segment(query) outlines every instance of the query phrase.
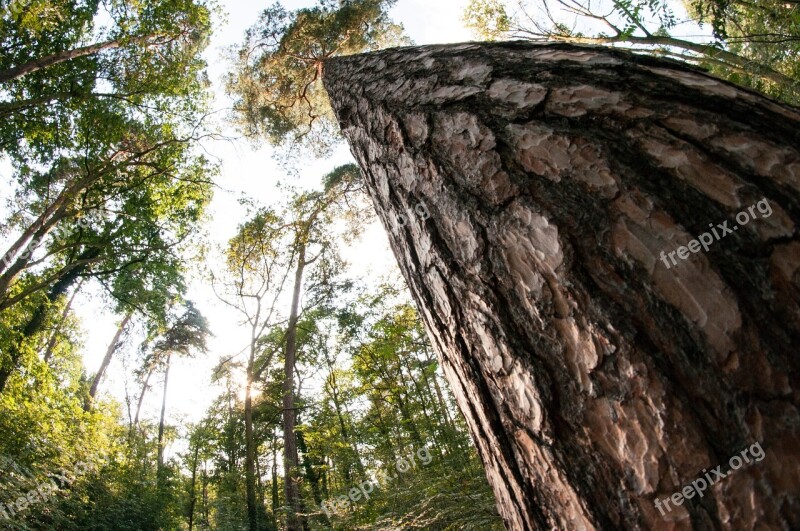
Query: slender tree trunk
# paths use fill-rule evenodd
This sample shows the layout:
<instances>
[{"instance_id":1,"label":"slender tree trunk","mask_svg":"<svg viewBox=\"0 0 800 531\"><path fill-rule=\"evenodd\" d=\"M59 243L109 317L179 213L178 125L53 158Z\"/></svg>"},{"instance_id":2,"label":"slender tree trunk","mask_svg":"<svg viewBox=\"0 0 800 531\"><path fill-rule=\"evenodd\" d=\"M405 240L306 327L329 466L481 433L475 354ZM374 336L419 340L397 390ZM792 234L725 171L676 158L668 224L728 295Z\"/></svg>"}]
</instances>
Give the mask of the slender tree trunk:
<instances>
[{"instance_id":1,"label":"slender tree trunk","mask_svg":"<svg viewBox=\"0 0 800 531\"><path fill-rule=\"evenodd\" d=\"M125 328L132 317L133 312L129 312L123 319L119 325L117 330L111 342L108 347L105 355L100 367L95 375L89 391L89 399L86 403L85 410L89 410L103 376L109 365L114 354L120 345L120 338Z\"/></svg>"},{"instance_id":2,"label":"slender tree trunk","mask_svg":"<svg viewBox=\"0 0 800 531\"><path fill-rule=\"evenodd\" d=\"M298 430L296 433L298 444L299 453L301 453L303 457L303 466L305 474L311 488L313 497L316 505L319 506L322 502L322 498L319 483L319 475L314 469L312 461L308 455L308 451L302 431ZM322 519L325 520L323 513Z\"/></svg>"},{"instance_id":3,"label":"slender tree trunk","mask_svg":"<svg viewBox=\"0 0 800 531\"><path fill-rule=\"evenodd\" d=\"M256 469L256 487L258 507L259 521L267 522L267 517L265 501L265 492L262 472L260 468L260 460L256 457L255 461Z\"/></svg>"},{"instance_id":4,"label":"slender tree trunk","mask_svg":"<svg viewBox=\"0 0 800 531\"><path fill-rule=\"evenodd\" d=\"M256 482L255 465L256 450L255 446L252 413L252 398L251 394L253 381L253 374L256 349L255 326L254 324L246 375L247 381L246 383L244 413L245 419L245 462L246 498L249 527L250 531L258 531L258 517L255 482ZM258 316L254 322L258 324Z\"/></svg>"},{"instance_id":5,"label":"slender tree trunk","mask_svg":"<svg viewBox=\"0 0 800 531\"><path fill-rule=\"evenodd\" d=\"M296 361L296 347L297 325L299 314L299 303L305 266L306 244L300 240L299 244L297 265L295 275L290 313L287 327L283 390L283 420L284 450L284 475L286 504L290 510L287 516L287 531L299 531L302 527L297 514L300 506L298 463L298 455L296 437L296 412L294 402L294 373Z\"/></svg>"},{"instance_id":6,"label":"slender tree trunk","mask_svg":"<svg viewBox=\"0 0 800 531\"><path fill-rule=\"evenodd\" d=\"M332 366L331 371L329 375L328 384L330 391L331 400L333 401L334 407L340 427L343 442L353 451L353 461L357 468L358 473L364 475L364 467L359 454L355 442L351 440L342 411L343 404L340 399L338 386ZM345 479L348 483L351 477L350 462L344 471Z\"/></svg>"},{"instance_id":7,"label":"slender tree trunk","mask_svg":"<svg viewBox=\"0 0 800 531\"><path fill-rule=\"evenodd\" d=\"M790 529L800 527L800 356L800 240L800 112L680 64L608 49L561 44L538 45L518 42L405 48L330 60L325 66L325 83L343 131L363 171L365 183L475 441L508 529ZM725 474L745 449L750 461L716 482L700 496L684 487L717 467Z\"/></svg>"},{"instance_id":8,"label":"slender tree trunk","mask_svg":"<svg viewBox=\"0 0 800 531\"><path fill-rule=\"evenodd\" d=\"M427 368L422 371L425 379L426 386L428 386L430 394L431 380L433 385L433 390L435 393L435 399L438 404L438 408L442 417L445 421L446 426L451 429L455 429L449 411L449 409L445 401L441 387L439 384L436 372L431 373L430 378L426 372Z\"/></svg>"},{"instance_id":9,"label":"slender tree trunk","mask_svg":"<svg viewBox=\"0 0 800 531\"><path fill-rule=\"evenodd\" d=\"M329 467L327 466L322 470L321 481L321 485L324 498L329 498L328 474ZM327 456L323 456L322 461L323 464L327 464L328 460Z\"/></svg>"},{"instance_id":10,"label":"slender tree trunk","mask_svg":"<svg viewBox=\"0 0 800 531\"><path fill-rule=\"evenodd\" d=\"M425 390L430 388L423 388L418 379L414 375L412 368L407 365L401 359L401 366L400 370L402 376L402 369L406 368L406 374L413 384L416 396L422 409L422 411L428 426L432 426L435 424L431 421L431 417L428 411L428 402L432 405L434 404L430 392L426 393Z\"/></svg>"},{"instance_id":11,"label":"slender tree trunk","mask_svg":"<svg viewBox=\"0 0 800 531\"><path fill-rule=\"evenodd\" d=\"M168 377L170 368L171 354L167 352L165 369L161 411L158 434L158 456L157 460L158 468L158 477L161 478L161 472L163 468L164 460L164 434L165 420L166 402L168 386Z\"/></svg>"},{"instance_id":12,"label":"slender tree trunk","mask_svg":"<svg viewBox=\"0 0 800 531\"><path fill-rule=\"evenodd\" d=\"M136 413L134 418L133 427L136 427L138 424L143 401L146 391L148 388L149 381L153 373L154 369L153 367L150 367L148 371L144 383L143 381L142 389L137 402L137 406Z\"/></svg>"},{"instance_id":13,"label":"slender tree trunk","mask_svg":"<svg viewBox=\"0 0 800 531\"><path fill-rule=\"evenodd\" d=\"M278 466L277 463L277 442L276 438L273 438L272 445L272 470L271 493L271 502L273 519L276 519L276 517L279 505L279 489L277 471Z\"/></svg>"},{"instance_id":14,"label":"slender tree trunk","mask_svg":"<svg viewBox=\"0 0 800 531\"><path fill-rule=\"evenodd\" d=\"M208 478L205 461L203 465L202 478L202 499L203 503L202 508L203 519L203 523L206 527L210 527L209 522L209 517L208 488Z\"/></svg>"},{"instance_id":15,"label":"slender tree trunk","mask_svg":"<svg viewBox=\"0 0 800 531\"><path fill-rule=\"evenodd\" d=\"M64 188L52 202L43 211L34 222L30 224L10 246L6 251L0 265L0 310L7 308L19 301L19 297L10 300L7 293L15 278L29 266L33 252L38 248L43 240L58 223L67 217L70 202L82 191L102 177L103 172L95 173L90 172ZM98 257L100 250L97 248L85 250L84 254L91 254L90 258ZM65 268L63 275L68 275L70 270Z\"/></svg>"},{"instance_id":16,"label":"slender tree trunk","mask_svg":"<svg viewBox=\"0 0 800 531\"><path fill-rule=\"evenodd\" d=\"M238 456L237 452L236 415L234 411L233 400L233 395L231 377L228 373L226 384L228 404L228 418L226 424L226 451L228 459L228 472L232 473L237 469Z\"/></svg>"},{"instance_id":17,"label":"slender tree trunk","mask_svg":"<svg viewBox=\"0 0 800 531\"><path fill-rule=\"evenodd\" d=\"M191 487L188 514L188 523L189 531L193 531L194 514L197 496L196 495L196 476L200 443L198 441L195 446L193 454L193 462L191 476Z\"/></svg>"},{"instance_id":18,"label":"slender tree trunk","mask_svg":"<svg viewBox=\"0 0 800 531\"><path fill-rule=\"evenodd\" d=\"M59 322L56 329L54 329L49 340L43 355L43 360L45 363L49 363L58 340L58 335L71 310L73 304L85 280L82 278L74 290L63 310Z\"/></svg>"},{"instance_id":19,"label":"slender tree trunk","mask_svg":"<svg viewBox=\"0 0 800 531\"><path fill-rule=\"evenodd\" d=\"M11 346L5 357L4 362L0 367L0 393L3 392L10 376L20 363L23 351L22 345L18 343ZM82 264L72 269L52 285L46 299L51 303L64 294L69 288L86 269L86 265ZM40 331L46 320L48 305L42 302L34 311L31 317L20 332L24 341L32 340ZM81 259L93 259L99 254L99 250L95 247L82 252Z\"/></svg>"},{"instance_id":20,"label":"slender tree trunk","mask_svg":"<svg viewBox=\"0 0 800 531\"><path fill-rule=\"evenodd\" d=\"M18 66L10 68L0 71L0 83L6 83L54 65L83 57L94 55L105 50L118 48L124 44L124 40L116 39L63 51L33 60ZM146 42L158 35L153 34L130 39L129 42Z\"/></svg>"},{"instance_id":21,"label":"slender tree trunk","mask_svg":"<svg viewBox=\"0 0 800 531\"><path fill-rule=\"evenodd\" d=\"M409 411L409 406L406 399L402 398L405 394L399 391L395 397L402 421L401 420L401 425L410 433L412 441L417 448L421 447L423 444L419 431ZM405 383L403 380L403 387L406 388Z\"/></svg>"}]
</instances>

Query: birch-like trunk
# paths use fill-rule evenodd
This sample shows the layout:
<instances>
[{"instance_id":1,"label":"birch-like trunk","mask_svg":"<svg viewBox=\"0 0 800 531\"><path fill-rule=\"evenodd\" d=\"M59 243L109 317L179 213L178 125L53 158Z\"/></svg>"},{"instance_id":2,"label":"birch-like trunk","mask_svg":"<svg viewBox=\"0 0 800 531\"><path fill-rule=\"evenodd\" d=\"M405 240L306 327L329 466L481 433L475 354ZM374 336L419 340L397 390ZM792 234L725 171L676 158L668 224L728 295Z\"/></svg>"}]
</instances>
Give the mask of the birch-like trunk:
<instances>
[{"instance_id":1,"label":"birch-like trunk","mask_svg":"<svg viewBox=\"0 0 800 531\"><path fill-rule=\"evenodd\" d=\"M800 112L680 64L608 49L562 44L497 43L405 48L333 59L325 64L325 84L376 208L481 456L508 529L795 529L800 527L800 307L800 152ZM725 472L730 459L757 442L765 451L705 490L660 509L653 506L720 465ZM703 248L691 242L725 224L732 230Z\"/></svg>"},{"instance_id":2,"label":"birch-like trunk","mask_svg":"<svg viewBox=\"0 0 800 531\"><path fill-rule=\"evenodd\" d=\"M157 464L158 471L159 485L162 478L161 474L164 463L164 456L165 444L164 440L165 424L165 416L167 399L168 379L172 352L168 352L166 356L164 375L164 379L161 410L158 433Z\"/></svg>"},{"instance_id":3,"label":"birch-like trunk","mask_svg":"<svg viewBox=\"0 0 800 531\"><path fill-rule=\"evenodd\" d=\"M133 311L129 311L120 323L102 361L101 365L94 377L89 392L89 399L86 403L85 410L89 410L98 390L100 382L101 382L114 354L121 345L120 339L126 327L133 315Z\"/></svg>"}]
</instances>

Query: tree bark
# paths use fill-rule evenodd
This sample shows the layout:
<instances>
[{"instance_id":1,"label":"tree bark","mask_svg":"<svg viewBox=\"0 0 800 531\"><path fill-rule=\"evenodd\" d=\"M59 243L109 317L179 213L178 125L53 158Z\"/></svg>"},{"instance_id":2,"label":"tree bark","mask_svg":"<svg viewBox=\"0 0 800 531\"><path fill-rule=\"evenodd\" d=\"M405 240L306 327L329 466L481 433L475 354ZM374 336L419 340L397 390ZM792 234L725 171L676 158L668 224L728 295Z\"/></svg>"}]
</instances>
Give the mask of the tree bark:
<instances>
[{"instance_id":1,"label":"tree bark","mask_svg":"<svg viewBox=\"0 0 800 531\"><path fill-rule=\"evenodd\" d=\"M127 43L134 44L144 44L160 36L157 34L150 34L142 36L130 38L126 40L120 39L115 39L68 50L64 50L50 55L29 61L26 63L0 71L0 83L6 83L20 78L28 74L33 73L51 66L83 57L94 55L105 50L118 48Z\"/></svg>"},{"instance_id":2,"label":"tree bark","mask_svg":"<svg viewBox=\"0 0 800 531\"><path fill-rule=\"evenodd\" d=\"M114 354L120 345L120 338L125 328L132 317L133 312L129 312L120 323L116 332L108 348L100 367L94 377L89 392L89 399L86 404L86 412L90 409L93 400L96 394L97 390L106 370L109 365Z\"/></svg>"},{"instance_id":3,"label":"tree bark","mask_svg":"<svg viewBox=\"0 0 800 531\"><path fill-rule=\"evenodd\" d=\"M800 356L800 245L796 227L800 219L800 112L681 64L604 48L515 42L406 48L332 59L325 66L325 84L344 133L362 169L366 185L477 446L508 529L790 529L800 527ZM759 442L766 455L720 478L700 496L687 497L663 510L653 506L716 467L729 468L729 460ZM672 264L666 254L727 223L726 236ZM758 203L747 224L740 226L735 217Z\"/></svg>"},{"instance_id":4,"label":"tree bark","mask_svg":"<svg viewBox=\"0 0 800 531\"><path fill-rule=\"evenodd\" d=\"M279 503L279 491L277 471L277 437L273 436L272 443L272 468L271 491L271 504L273 523L277 524L276 521Z\"/></svg>"},{"instance_id":5,"label":"tree bark","mask_svg":"<svg viewBox=\"0 0 800 531\"><path fill-rule=\"evenodd\" d=\"M307 264L305 259L306 245L301 234L299 244L297 261L289 319L287 326L285 356L283 391L283 420L284 454L284 483L286 503L289 509L286 526L288 531L298 531L302 528L301 521L297 514L300 507L298 456L296 436L296 412L294 402L294 373L296 360L297 336L297 324L299 316L299 303L301 292L304 269Z\"/></svg>"},{"instance_id":6,"label":"tree bark","mask_svg":"<svg viewBox=\"0 0 800 531\"><path fill-rule=\"evenodd\" d=\"M158 433L157 468L159 484L161 484L164 461L164 442L165 416L168 385L168 376L170 368L171 354L169 351L166 356L164 376L164 380L161 410Z\"/></svg>"},{"instance_id":7,"label":"tree bark","mask_svg":"<svg viewBox=\"0 0 800 531\"><path fill-rule=\"evenodd\" d=\"M258 531L258 516L256 492L256 472L255 468L256 454L256 444L254 436L252 404L252 386L254 382L254 366L257 349L257 328L261 302L258 298L259 311L252 322L251 333L250 349L246 373L246 382L244 412L245 422L245 464L246 498L249 528L250 531Z\"/></svg>"},{"instance_id":8,"label":"tree bark","mask_svg":"<svg viewBox=\"0 0 800 531\"><path fill-rule=\"evenodd\" d=\"M62 326L64 325L71 311L74 302L86 278L82 278L74 290L63 310L58 324L51 334L49 341L43 354L43 360L45 363L49 363L58 340L58 336Z\"/></svg>"},{"instance_id":9,"label":"tree bark","mask_svg":"<svg viewBox=\"0 0 800 531\"><path fill-rule=\"evenodd\" d=\"M155 368L152 365L148 370L146 377L143 383L141 392L138 399L136 412L133 423L132 429L138 425L141 409L143 404L143 400L146 392L148 388L149 381L152 375Z\"/></svg>"},{"instance_id":10,"label":"tree bark","mask_svg":"<svg viewBox=\"0 0 800 531\"><path fill-rule=\"evenodd\" d=\"M189 531L193 531L194 517L194 513L197 499L196 492L196 476L198 461L198 457L200 445L200 441L197 441L194 448L192 466L190 486L190 494L188 512L188 525Z\"/></svg>"},{"instance_id":11,"label":"tree bark","mask_svg":"<svg viewBox=\"0 0 800 531\"><path fill-rule=\"evenodd\" d=\"M320 475L314 468L314 464L308 454L309 454L302 430L297 430L296 435L299 452L302 453L303 459L303 465L305 476L309 483L316 506L320 506L323 500L320 488ZM323 513L320 517L320 519L327 522L327 519Z\"/></svg>"},{"instance_id":12,"label":"tree bark","mask_svg":"<svg viewBox=\"0 0 800 531\"><path fill-rule=\"evenodd\" d=\"M88 248L79 257L80 264L70 270L52 285L47 295L48 302L52 303L65 293L69 288L87 269L87 261L94 260L100 252L97 248ZM0 394L4 391L10 377L18 367L22 359L24 346L18 343L11 346L4 359L4 363L0 364ZM20 329L21 335L24 341L33 340L40 331L46 320L49 304L42 303L37 306L25 326Z\"/></svg>"},{"instance_id":13,"label":"tree bark","mask_svg":"<svg viewBox=\"0 0 800 531\"><path fill-rule=\"evenodd\" d=\"M352 451L352 464L355 465L359 475L364 476L364 467L358 451L357 445L351 440L342 411L343 406L350 419L349 412L340 397L340 393L333 366L331 363L329 366L330 370L326 383L326 387L329 391L330 400L333 402L339 425L343 443ZM351 461L349 458L344 470L344 478L348 484L351 480Z\"/></svg>"}]
</instances>

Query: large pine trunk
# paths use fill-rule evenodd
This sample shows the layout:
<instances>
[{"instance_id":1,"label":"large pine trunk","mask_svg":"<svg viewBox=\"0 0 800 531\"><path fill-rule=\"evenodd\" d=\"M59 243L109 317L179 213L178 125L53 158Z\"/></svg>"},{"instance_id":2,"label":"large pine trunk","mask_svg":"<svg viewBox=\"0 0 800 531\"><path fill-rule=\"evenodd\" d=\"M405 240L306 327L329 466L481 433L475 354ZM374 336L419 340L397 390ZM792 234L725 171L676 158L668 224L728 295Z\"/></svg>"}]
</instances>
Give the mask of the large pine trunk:
<instances>
[{"instance_id":1,"label":"large pine trunk","mask_svg":"<svg viewBox=\"0 0 800 531\"><path fill-rule=\"evenodd\" d=\"M325 84L344 133L361 168L375 206L474 439L508 529L720 529L787 529L800 527L800 355L800 243L795 229L800 217L800 113L683 65L608 49L559 44L498 43L405 48L334 59L325 64ZM702 492L683 489L699 477L713 483ZM724 479L710 472L720 464Z\"/></svg>"}]
</instances>

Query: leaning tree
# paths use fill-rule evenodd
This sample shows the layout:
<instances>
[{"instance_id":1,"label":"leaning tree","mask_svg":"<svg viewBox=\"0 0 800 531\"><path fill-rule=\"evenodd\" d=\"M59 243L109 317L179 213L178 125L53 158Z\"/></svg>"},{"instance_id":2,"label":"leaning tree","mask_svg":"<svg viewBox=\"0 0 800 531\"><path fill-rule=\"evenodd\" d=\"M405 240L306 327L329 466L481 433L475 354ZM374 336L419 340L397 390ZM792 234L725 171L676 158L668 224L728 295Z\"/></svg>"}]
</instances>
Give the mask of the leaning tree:
<instances>
[{"instance_id":1,"label":"leaning tree","mask_svg":"<svg viewBox=\"0 0 800 531\"><path fill-rule=\"evenodd\" d=\"M616 50L563 44L500 43L411 47L326 60L323 79L342 129L364 173L365 182L475 440L509 529L720 528L797 528L800 524L800 356L800 240L800 112L686 66ZM672 496L700 476L714 481L705 492L658 509L653 502ZM730 471L729 459L758 442L767 456Z\"/></svg>"}]
</instances>

